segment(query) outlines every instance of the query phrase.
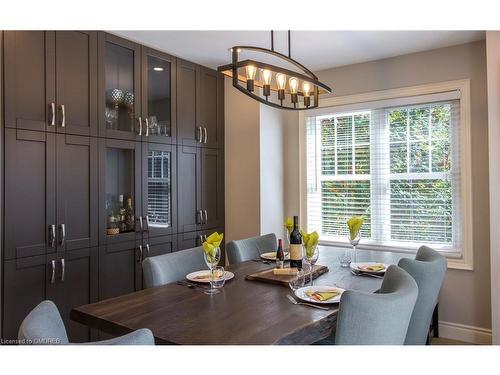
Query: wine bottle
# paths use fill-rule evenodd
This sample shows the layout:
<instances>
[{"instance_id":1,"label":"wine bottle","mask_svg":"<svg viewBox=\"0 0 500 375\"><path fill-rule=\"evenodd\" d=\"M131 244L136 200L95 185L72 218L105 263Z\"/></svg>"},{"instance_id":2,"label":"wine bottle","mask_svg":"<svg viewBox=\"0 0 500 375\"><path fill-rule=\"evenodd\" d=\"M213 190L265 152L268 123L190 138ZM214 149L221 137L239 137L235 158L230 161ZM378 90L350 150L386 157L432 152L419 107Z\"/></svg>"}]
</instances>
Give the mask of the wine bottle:
<instances>
[{"instance_id":1,"label":"wine bottle","mask_svg":"<svg viewBox=\"0 0 500 375\"><path fill-rule=\"evenodd\" d=\"M293 229L290 235L290 267L302 268L302 237L299 230L298 216L293 216L294 225Z\"/></svg>"},{"instance_id":2,"label":"wine bottle","mask_svg":"<svg viewBox=\"0 0 500 375\"><path fill-rule=\"evenodd\" d=\"M125 211L125 220L127 231L134 231L135 229L135 225L134 214L132 204L132 198L127 198L127 205Z\"/></svg>"},{"instance_id":3,"label":"wine bottle","mask_svg":"<svg viewBox=\"0 0 500 375\"><path fill-rule=\"evenodd\" d=\"M277 268L284 268L284 262L285 258L282 246L282 239L278 239L278 246L276 254L276 262Z\"/></svg>"}]
</instances>

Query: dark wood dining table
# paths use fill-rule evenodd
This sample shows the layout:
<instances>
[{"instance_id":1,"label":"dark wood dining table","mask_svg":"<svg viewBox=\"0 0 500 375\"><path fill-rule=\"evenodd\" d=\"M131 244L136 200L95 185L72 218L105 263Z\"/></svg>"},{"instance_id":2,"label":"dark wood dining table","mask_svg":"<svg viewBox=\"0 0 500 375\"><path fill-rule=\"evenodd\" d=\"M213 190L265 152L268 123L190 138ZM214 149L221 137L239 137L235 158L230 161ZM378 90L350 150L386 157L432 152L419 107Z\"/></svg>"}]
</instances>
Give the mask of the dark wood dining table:
<instances>
[{"instance_id":1,"label":"dark wood dining table","mask_svg":"<svg viewBox=\"0 0 500 375\"><path fill-rule=\"evenodd\" d=\"M294 293L285 286L269 284L245 279L246 275L273 267L273 265L251 260L226 267L235 277L226 283L219 294L207 295L197 288L193 289L173 283L128 294L75 308L70 314L73 320L113 335L122 335L141 328L148 328L154 333L156 344L178 344L187 345L210 344L216 345L235 344L257 345L270 344L310 344L327 337L334 331L339 304L328 305L329 310L325 311L310 307L292 304L286 295ZM380 287L382 280L378 278L352 275L349 268L340 268L339 257L345 249L321 246L317 264L327 265L330 270L313 281L315 285L334 285L345 289L373 292ZM372 261L394 264L402 257L413 255L399 253L363 250L357 250L357 261Z\"/></svg>"}]
</instances>

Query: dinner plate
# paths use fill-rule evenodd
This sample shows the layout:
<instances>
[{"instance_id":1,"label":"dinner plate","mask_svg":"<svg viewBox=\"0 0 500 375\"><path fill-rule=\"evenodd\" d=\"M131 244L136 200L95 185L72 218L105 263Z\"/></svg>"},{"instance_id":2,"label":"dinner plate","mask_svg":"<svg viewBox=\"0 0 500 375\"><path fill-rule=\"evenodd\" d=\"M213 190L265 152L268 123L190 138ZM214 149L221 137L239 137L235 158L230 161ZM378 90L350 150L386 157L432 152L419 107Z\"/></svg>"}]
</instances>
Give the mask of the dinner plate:
<instances>
[{"instance_id":1,"label":"dinner plate","mask_svg":"<svg viewBox=\"0 0 500 375\"><path fill-rule=\"evenodd\" d=\"M379 262L360 262L356 263L351 263L350 266L351 269L357 272L371 273L376 274L384 274L390 265L388 264L383 263ZM385 267L384 269L379 271L375 271L369 270L364 267L367 267L371 265L382 265Z\"/></svg>"},{"instance_id":2,"label":"dinner plate","mask_svg":"<svg viewBox=\"0 0 500 375\"><path fill-rule=\"evenodd\" d=\"M204 283L208 283L210 282L209 277L210 271L208 270L203 270L199 271L196 271L191 273L186 276L186 279L193 282ZM234 274L233 273L229 271L225 271L225 281L232 280L230 279L234 278Z\"/></svg>"},{"instance_id":3,"label":"dinner plate","mask_svg":"<svg viewBox=\"0 0 500 375\"><path fill-rule=\"evenodd\" d=\"M306 286L308 287L303 287L296 290L295 293L296 297L306 302L314 303L319 304L332 304L340 302L341 296L345 289L333 286ZM309 291L335 291L335 290L340 292L340 294L328 300L324 301L318 301L308 296L307 293Z\"/></svg>"},{"instance_id":4,"label":"dinner plate","mask_svg":"<svg viewBox=\"0 0 500 375\"><path fill-rule=\"evenodd\" d=\"M262 253L260 256L262 259L274 261L276 260L276 252L265 252L267 253ZM289 252L284 252L285 258L285 260L290 260Z\"/></svg>"}]
</instances>

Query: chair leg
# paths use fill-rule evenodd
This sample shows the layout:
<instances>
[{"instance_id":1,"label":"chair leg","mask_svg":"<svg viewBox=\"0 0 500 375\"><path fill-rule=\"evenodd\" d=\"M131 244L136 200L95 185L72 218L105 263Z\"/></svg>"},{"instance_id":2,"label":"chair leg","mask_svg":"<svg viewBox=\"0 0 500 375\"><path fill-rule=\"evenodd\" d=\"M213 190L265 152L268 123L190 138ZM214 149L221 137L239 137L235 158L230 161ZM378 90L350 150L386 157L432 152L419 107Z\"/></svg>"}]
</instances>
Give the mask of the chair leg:
<instances>
[{"instance_id":1,"label":"chair leg","mask_svg":"<svg viewBox=\"0 0 500 375\"><path fill-rule=\"evenodd\" d=\"M439 304L436 304L432 317L432 325L433 337L435 337L435 338L439 337L439 311L438 313L439 308Z\"/></svg>"}]
</instances>

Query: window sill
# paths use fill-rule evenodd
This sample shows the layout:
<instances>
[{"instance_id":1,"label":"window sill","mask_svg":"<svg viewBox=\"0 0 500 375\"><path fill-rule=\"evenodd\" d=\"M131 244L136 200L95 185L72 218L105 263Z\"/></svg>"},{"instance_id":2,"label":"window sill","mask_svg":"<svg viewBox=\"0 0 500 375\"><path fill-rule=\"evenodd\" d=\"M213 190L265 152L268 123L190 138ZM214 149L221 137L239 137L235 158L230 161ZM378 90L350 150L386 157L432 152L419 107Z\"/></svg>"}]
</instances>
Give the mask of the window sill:
<instances>
[{"instance_id":1,"label":"window sill","mask_svg":"<svg viewBox=\"0 0 500 375\"><path fill-rule=\"evenodd\" d=\"M444 251L436 250L446 257L448 264L448 269L452 269L473 271L473 264L471 260L465 259L461 253L454 251ZM373 245L375 244L360 243L356 248L362 250L381 251L398 253L402 253L410 255L416 254L418 248L404 248L393 246ZM324 246L346 248L351 247L350 243L331 240L320 240L319 245Z\"/></svg>"}]
</instances>

